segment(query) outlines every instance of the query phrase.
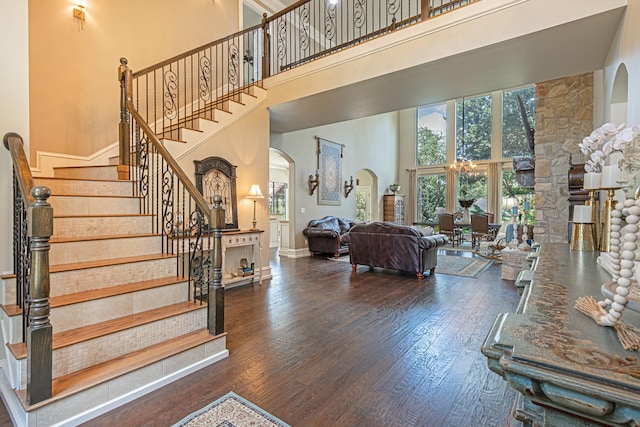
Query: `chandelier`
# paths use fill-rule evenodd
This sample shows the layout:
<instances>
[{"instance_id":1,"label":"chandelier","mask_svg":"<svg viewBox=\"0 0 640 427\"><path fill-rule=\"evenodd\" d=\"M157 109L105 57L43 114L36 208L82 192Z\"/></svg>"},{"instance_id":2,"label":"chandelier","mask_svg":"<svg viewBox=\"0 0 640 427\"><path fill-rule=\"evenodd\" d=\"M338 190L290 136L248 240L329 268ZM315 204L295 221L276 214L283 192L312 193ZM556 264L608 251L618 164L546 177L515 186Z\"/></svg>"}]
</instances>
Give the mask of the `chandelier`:
<instances>
[{"instance_id":1,"label":"chandelier","mask_svg":"<svg viewBox=\"0 0 640 427\"><path fill-rule=\"evenodd\" d=\"M449 170L456 174L476 175L478 174L476 165L473 161L464 159L465 141L465 100L463 96L462 101L462 136L461 136L463 155L460 159L449 165Z\"/></svg>"},{"instance_id":2,"label":"chandelier","mask_svg":"<svg viewBox=\"0 0 640 427\"><path fill-rule=\"evenodd\" d=\"M462 159L460 161L456 161L452 164L449 165L449 169L455 174L478 175L476 164L470 160L466 160Z\"/></svg>"}]
</instances>

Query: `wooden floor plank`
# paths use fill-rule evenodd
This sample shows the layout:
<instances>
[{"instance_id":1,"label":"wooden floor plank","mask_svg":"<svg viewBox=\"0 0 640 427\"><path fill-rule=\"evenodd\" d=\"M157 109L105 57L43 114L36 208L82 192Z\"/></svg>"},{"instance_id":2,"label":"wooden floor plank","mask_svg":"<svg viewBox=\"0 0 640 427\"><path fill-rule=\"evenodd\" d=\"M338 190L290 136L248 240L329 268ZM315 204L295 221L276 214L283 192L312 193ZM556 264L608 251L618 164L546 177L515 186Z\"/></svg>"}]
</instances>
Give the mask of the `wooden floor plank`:
<instances>
[{"instance_id":1,"label":"wooden floor plank","mask_svg":"<svg viewBox=\"0 0 640 427\"><path fill-rule=\"evenodd\" d=\"M519 296L511 283L500 280L500 265L493 265L477 279L437 274L418 282L415 276L359 267L354 275L348 263L332 261L318 256L298 259L273 259L271 263L273 279L227 290L225 294L227 340L230 357L87 423L88 426L135 425L139 426L170 425L232 390L294 426L454 426L504 425L514 393L501 378L489 370L479 347L499 312L515 309Z\"/></svg>"}]
</instances>

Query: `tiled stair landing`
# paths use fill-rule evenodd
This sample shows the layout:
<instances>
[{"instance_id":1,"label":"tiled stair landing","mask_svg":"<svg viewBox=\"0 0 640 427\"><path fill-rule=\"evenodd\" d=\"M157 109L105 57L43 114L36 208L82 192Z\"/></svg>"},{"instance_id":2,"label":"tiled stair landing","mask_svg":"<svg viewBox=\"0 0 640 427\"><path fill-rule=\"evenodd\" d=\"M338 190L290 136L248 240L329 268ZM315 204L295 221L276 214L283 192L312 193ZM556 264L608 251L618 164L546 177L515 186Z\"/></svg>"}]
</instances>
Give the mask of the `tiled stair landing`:
<instances>
[{"instance_id":1,"label":"tiled stair landing","mask_svg":"<svg viewBox=\"0 0 640 427\"><path fill-rule=\"evenodd\" d=\"M53 398L31 406L26 406L26 347L22 340L21 310L15 305L15 277L2 278L2 327L7 347L7 364L0 388L14 423L21 426L77 425L227 356L226 335L212 336L207 330L207 305L188 300L188 280L176 276L176 260L174 256L161 253L161 237L151 233L152 216L139 214L138 199L131 197L133 182L117 180L116 166L56 168L54 178L36 178L36 185L45 185L53 191L49 201L54 209L54 234L51 239L50 261L51 265L51 323L53 327Z\"/></svg>"}]
</instances>

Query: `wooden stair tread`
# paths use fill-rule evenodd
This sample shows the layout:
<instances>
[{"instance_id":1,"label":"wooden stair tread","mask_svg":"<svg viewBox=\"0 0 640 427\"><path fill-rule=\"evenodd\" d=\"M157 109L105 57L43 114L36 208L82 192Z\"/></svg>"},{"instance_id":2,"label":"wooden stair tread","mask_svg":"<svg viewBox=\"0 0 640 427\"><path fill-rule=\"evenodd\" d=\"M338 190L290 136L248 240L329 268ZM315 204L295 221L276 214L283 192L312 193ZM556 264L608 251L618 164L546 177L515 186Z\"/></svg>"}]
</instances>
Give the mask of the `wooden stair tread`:
<instances>
[{"instance_id":1,"label":"wooden stair tread","mask_svg":"<svg viewBox=\"0 0 640 427\"><path fill-rule=\"evenodd\" d=\"M57 215L56 216L54 212L54 219L59 218L69 218L73 219L92 218L109 218L114 217L118 218L141 217L149 217L156 216L153 214L132 213L130 214L89 214L67 215Z\"/></svg>"},{"instance_id":2,"label":"wooden stair tread","mask_svg":"<svg viewBox=\"0 0 640 427\"><path fill-rule=\"evenodd\" d=\"M160 287L188 281L185 277L172 276L163 278L130 283L106 288L96 289L66 295L62 295L50 298L50 304L52 308L88 301L139 291L156 288Z\"/></svg>"},{"instance_id":3,"label":"wooden stair tread","mask_svg":"<svg viewBox=\"0 0 640 427\"><path fill-rule=\"evenodd\" d=\"M55 350L95 338L118 332L135 327L195 310L205 308L207 303L186 301L134 314L65 331L53 334L52 341L52 349ZM26 343L7 344L8 348L17 360L26 358Z\"/></svg>"},{"instance_id":4,"label":"wooden stair tread","mask_svg":"<svg viewBox=\"0 0 640 427\"><path fill-rule=\"evenodd\" d=\"M135 181L129 180L108 179L86 178L82 178L60 177L35 177L33 181L44 180L67 181L75 181L94 182L98 182L102 183L107 182L121 182L132 183Z\"/></svg>"},{"instance_id":5,"label":"wooden stair tread","mask_svg":"<svg viewBox=\"0 0 640 427\"><path fill-rule=\"evenodd\" d=\"M89 268L102 267L114 265L163 259L169 258L173 258L177 255L170 254L166 254L156 253L158 254L141 255L129 257L113 258L101 260L90 261L74 263L60 264L50 266L50 273L77 270Z\"/></svg>"},{"instance_id":6,"label":"wooden stair tread","mask_svg":"<svg viewBox=\"0 0 640 427\"><path fill-rule=\"evenodd\" d=\"M79 166L65 166L53 167L54 170L59 169L81 169L102 168L115 168L118 166L116 165L83 165Z\"/></svg>"},{"instance_id":7,"label":"wooden stair tread","mask_svg":"<svg viewBox=\"0 0 640 427\"><path fill-rule=\"evenodd\" d=\"M50 265L50 273L62 272L92 268L109 266L129 263L150 261L177 257L173 254L164 254L158 253L156 254L142 255L129 257L113 258L75 263ZM7 274L2 276L2 279L12 279L16 277L14 273L12 274Z\"/></svg>"},{"instance_id":8,"label":"wooden stair tread","mask_svg":"<svg viewBox=\"0 0 640 427\"><path fill-rule=\"evenodd\" d=\"M226 333L215 336L211 335L205 328L163 342L75 372L53 379L52 384L52 391L53 397L49 399L30 406L26 405L26 389L18 390L16 393L26 411L33 410L110 380L162 360L170 356L177 354L226 335Z\"/></svg>"},{"instance_id":9,"label":"wooden stair tread","mask_svg":"<svg viewBox=\"0 0 640 427\"><path fill-rule=\"evenodd\" d=\"M188 278L176 276L162 278L130 283L104 288L51 297L49 301L51 308L59 307L94 300L150 289L157 288L174 284L188 281ZM15 304L5 304L0 307L10 317L22 314L22 309Z\"/></svg>"},{"instance_id":10,"label":"wooden stair tread","mask_svg":"<svg viewBox=\"0 0 640 427\"><path fill-rule=\"evenodd\" d=\"M119 239L134 238L147 237L153 237L162 236L161 234L153 233L141 233L137 234L128 234L106 235L97 235L65 237L53 237L50 239L50 243L62 243L88 241L106 240Z\"/></svg>"},{"instance_id":11,"label":"wooden stair tread","mask_svg":"<svg viewBox=\"0 0 640 427\"><path fill-rule=\"evenodd\" d=\"M120 195L98 194L81 194L63 193L65 194L57 193L52 193L50 197L79 197L98 198L127 199L140 199L140 196L128 196Z\"/></svg>"}]
</instances>

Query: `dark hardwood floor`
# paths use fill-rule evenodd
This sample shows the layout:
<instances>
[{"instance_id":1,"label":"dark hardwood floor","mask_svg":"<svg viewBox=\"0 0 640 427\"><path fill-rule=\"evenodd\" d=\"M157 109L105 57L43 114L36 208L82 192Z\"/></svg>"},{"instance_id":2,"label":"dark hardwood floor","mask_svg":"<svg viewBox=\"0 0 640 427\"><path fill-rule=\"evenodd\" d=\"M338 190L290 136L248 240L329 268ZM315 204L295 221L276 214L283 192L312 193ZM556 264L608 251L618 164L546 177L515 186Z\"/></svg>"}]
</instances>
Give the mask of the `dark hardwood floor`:
<instances>
[{"instance_id":1,"label":"dark hardwood floor","mask_svg":"<svg viewBox=\"0 0 640 427\"><path fill-rule=\"evenodd\" d=\"M226 293L226 324L230 357L89 422L86 426L169 426L230 391L234 392L294 426L503 426L515 394L498 375L490 371L479 349L498 313L515 310L519 296L511 283L501 280L500 265L493 265L477 279L436 274L419 281L413 276L359 266L357 274L352 274L350 264L329 260L325 257L280 259L275 255L272 260L273 279L262 284L229 289Z\"/></svg>"}]
</instances>

